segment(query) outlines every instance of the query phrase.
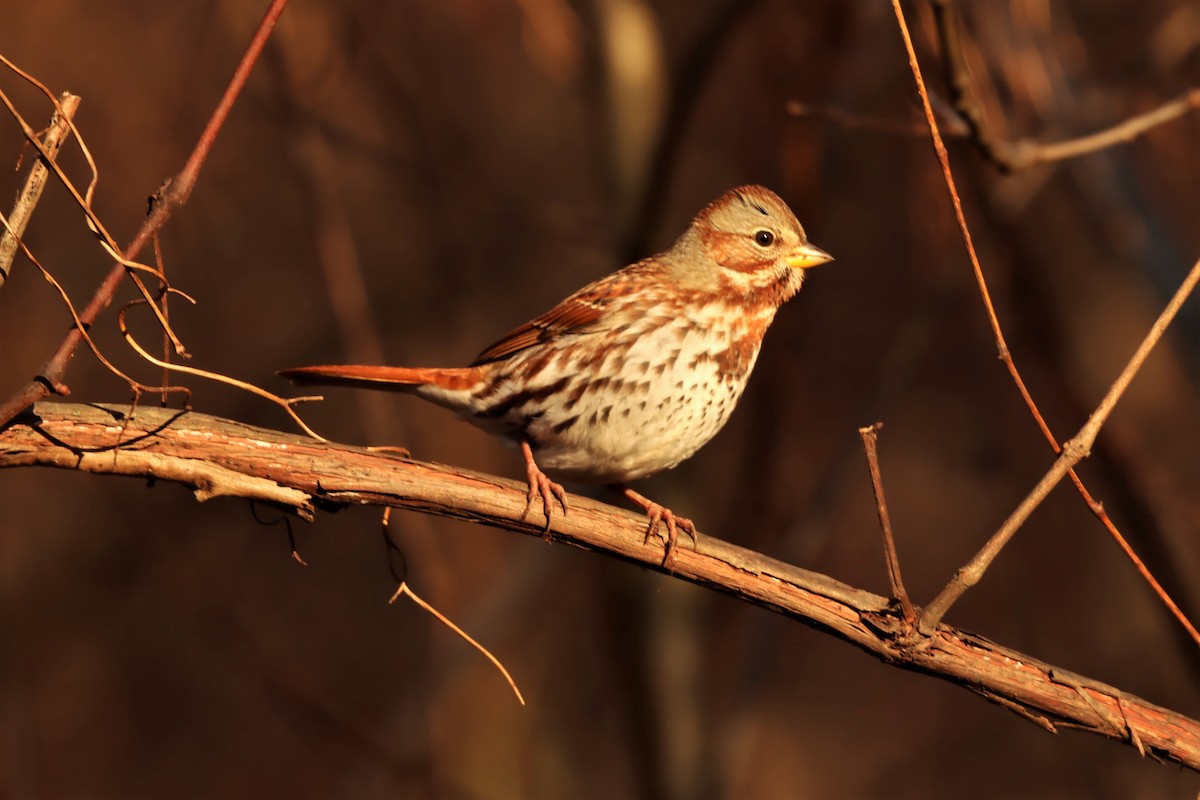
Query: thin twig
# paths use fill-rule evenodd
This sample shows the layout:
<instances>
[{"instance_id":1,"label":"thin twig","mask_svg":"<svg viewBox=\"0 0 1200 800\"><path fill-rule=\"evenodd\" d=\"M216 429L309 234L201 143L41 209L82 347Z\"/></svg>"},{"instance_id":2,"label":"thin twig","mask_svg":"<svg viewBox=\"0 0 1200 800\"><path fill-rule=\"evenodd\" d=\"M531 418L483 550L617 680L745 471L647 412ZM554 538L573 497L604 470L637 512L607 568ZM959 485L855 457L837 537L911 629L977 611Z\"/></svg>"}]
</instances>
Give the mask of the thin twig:
<instances>
[{"instance_id":1,"label":"thin twig","mask_svg":"<svg viewBox=\"0 0 1200 800\"><path fill-rule=\"evenodd\" d=\"M155 267L165 278L166 274L165 259L161 242L161 238L156 231L152 238L152 248L154 256ZM161 316L169 326L170 322L169 300L172 293L169 289L168 282L160 293L159 306ZM163 367L161 378L161 384L163 388L160 392L160 405L167 406L169 394L167 388L170 378L170 369ZM167 363L171 362L172 348L169 333L164 329L162 339L162 360Z\"/></svg>"},{"instance_id":2,"label":"thin twig","mask_svg":"<svg viewBox=\"0 0 1200 800\"><path fill-rule=\"evenodd\" d=\"M1200 109L1200 88L1192 88L1177 97L1147 112L1130 117L1118 124L1106 129L1076 138L1057 142L1039 143L1025 138L1012 143L1011 163L1010 172L1030 166L1072 158L1131 141L1153 128L1177 119L1192 111Z\"/></svg>"},{"instance_id":3,"label":"thin twig","mask_svg":"<svg viewBox=\"0 0 1200 800\"><path fill-rule=\"evenodd\" d=\"M999 321L963 210L950 167L947 151L933 112L929 97L899 0L893 0L893 6L908 55L910 65L924 109L934 147L952 203L958 225L972 268L989 323L993 331L999 356L1006 366L1021 395L1043 433L1057 447L1057 442L1040 412L1013 361Z\"/></svg>"},{"instance_id":4,"label":"thin twig","mask_svg":"<svg viewBox=\"0 0 1200 800\"><path fill-rule=\"evenodd\" d=\"M952 105L965 122L969 132L969 137L981 154L1004 173L1014 173L1037 165L1069 159L1132 141L1153 128L1175 120L1200 107L1200 88L1193 88L1150 111L1130 117L1110 127L1087 135L1055 142L1042 142L1032 138L1010 141L1000 138L988 122L970 76L962 46L960 26L961 22L956 0L932 0L931 4L942 53L942 63Z\"/></svg>"},{"instance_id":5,"label":"thin twig","mask_svg":"<svg viewBox=\"0 0 1200 800\"><path fill-rule=\"evenodd\" d=\"M978 582L993 560L1049 492L1079 461L1088 456L1101 427L1159 339L1200 280L1200 260L1198 260L1108 392L1076 436L1064 444L1061 454L1052 467L1012 514L970 562L958 570L950 582L924 610L920 622L921 631L928 632L935 628L951 605L971 586ZM1200 635L1184 616L1177 614L1196 643L1200 646Z\"/></svg>"},{"instance_id":6,"label":"thin twig","mask_svg":"<svg viewBox=\"0 0 1200 800\"><path fill-rule=\"evenodd\" d=\"M903 583L888 510L883 489L877 450L878 431L882 428L882 422L877 422L872 425L859 428L859 433L863 441L875 498L877 512L883 535L884 554L893 596L900 602L905 623L911 625L916 619L916 613Z\"/></svg>"},{"instance_id":7,"label":"thin twig","mask_svg":"<svg viewBox=\"0 0 1200 800\"><path fill-rule=\"evenodd\" d=\"M84 326L90 326L111 303L122 280L127 273L126 264L138 255L152 237L188 199L203 165L237 97L240 93L274 26L287 4L287 0L272 0L220 100L185 165L170 183L134 238L120 255L121 261L111 269L79 316ZM54 391L61 394L66 391L62 378L83 336L81 328L74 328L66 337L57 350L41 369L37 377L0 405L0 426L4 425L23 409ZM151 303L157 314L157 306Z\"/></svg>"},{"instance_id":8,"label":"thin twig","mask_svg":"<svg viewBox=\"0 0 1200 800\"><path fill-rule=\"evenodd\" d=\"M953 207L958 225L996 342L998 353L1041 432L1057 456L1063 451L1025 384L1006 343L975 248L956 187L945 146L938 126L899 0L893 0L893 7L908 56L911 70L920 96L936 154ZM1067 463L1066 473L1089 508L1098 518L1167 608L1196 641L1200 644L1200 633L1136 555L1097 500L1089 492L1073 468L1074 462L1068 463L1060 459L1060 463ZM921 630L926 632L930 627L925 620L931 614L928 606L922 616ZM955 583L952 579L943 594Z\"/></svg>"},{"instance_id":9,"label":"thin twig","mask_svg":"<svg viewBox=\"0 0 1200 800\"><path fill-rule=\"evenodd\" d=\"M423 600L408 585L408 580L401 575L396 578L400 586L388 602L390 604L396 602L397 596L408 595L412 601L432 614L437 620L460 636L476 649L486 656L505 678L521 705L526 704L517 683L497 657L492 655L488 649L471 637L441 612ZM392 571L392 575L397 575L396 563L390 556L395 554L401 561L401 573L408 570L403 565L404 553L391 537L391 505L383 509L383 540L388 546L388 565Z\"/></svg>"},{"instance_id":10,"label":"thin twig","mask_svg":"<svg viewBox=\"0 0 1200 800\"><path fill-rule=\"evenodd\" d=\"M18 242L23 235L34 210L39 201L48 176L48 168L41 158L35 158L33 162L23 188L18 195L8 219L8 225L0 235L0 288L7 279L18 248ZM42 154L53 161L69 136L71 129L71 120L81 100L79 96L64 91L60 99L60 110L56 110L42 139Z\"/></svg>"},{"instance_id":11,"label":"thin twig","mask_svg":"<svg viewBox=\"0 0 1200 800\"><path fill-rule=\"evenodd\" d=\"M511 675L501 662L488 650L435 608L413 592L406 582L402 582L388 603L393 603L402 595L406 595L420 607L425 610L479 651L499 670L513 691L522 706L526 704L520 691Z\"/></svg>"},{"instance_id":12,"label":"thin twig","mask_svg":"<svg viewBox=\"0 0 1200 800\"><path fill-rule=\"evenodd\" d=\"M126 323L126 311L132 306L144 303L140 300L135 300L118 310L117 319L118 328L131 349L147 361L163 370L164 375L175 372L211 380L256 395L277 405L289 415L305 433L319 441L327 440L308 426L293 408L294 404L313 398L284 398L250 383L226 375L181 364L174 364L157 358L148 352L133 336ZM164 380L164 386L158 387L161 392L191 391L185 387L166 386ZM194 304L193 299L177 290L171 290L173 294L178 294ZM138 392L156 388L137 384Z\"/></svg>"},{"instance_id":13,"label":"thin twig","mask_svg":"<svg viewBox=\"0 0 1200 800\"><path fill-rule=\"evenodd\" d=\"M120 264L144 299L153 303L152 295L139 274L144 272L157 279L163 286L167 285L166 279L153 268L124 257L119 253L117 244L91 205L92 195L98 179L98 173L87 149L85 140L73 123L68 119L69 124L79 146L87 158L92 172L92 177L85 195L81 194L57 162L47 156L37 135L27 121L23 118L10 98L0 90L0 101L19 125L29 145L37 151L43 162L52 172L84 213L87 226L97 238L100 247ZM39 90L61 114L60 102L45 85L0 54L0 63ZM186 354L185 348L164 318L159 315L158 322L170 337L173 345L180 354Z\"/></svg>"},{"instance_id":14,"label":"thin twig","mask_svg":"<svg viewBox=\"0 0 1200 800\"><path fill-rule=\"evenodd\" d=\"M43 277L58 293L77 330L81 332L82 339L99 362L112 373L126 382L136 394L151 389L122 371L106 357L94 340L83 323L67 291L57 279L44 267L22 239L14 238L25 256L39 271ZM167 387L171 392L184 393L191 392L185 387ZM10 227L9 221L0 214L0 225L7 231ZM55 386L54 391L60 394L67 393L65 387Z\"/></svg>"}]
</instances>

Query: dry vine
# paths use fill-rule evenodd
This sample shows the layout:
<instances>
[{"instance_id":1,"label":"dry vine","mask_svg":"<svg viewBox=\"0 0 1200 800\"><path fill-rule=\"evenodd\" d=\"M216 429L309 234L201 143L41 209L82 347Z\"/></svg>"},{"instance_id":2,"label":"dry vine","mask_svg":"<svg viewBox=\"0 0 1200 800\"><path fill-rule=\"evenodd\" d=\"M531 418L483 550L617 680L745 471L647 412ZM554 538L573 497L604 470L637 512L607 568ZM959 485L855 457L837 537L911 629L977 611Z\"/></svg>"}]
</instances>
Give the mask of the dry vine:
<instances>
[{"instance_id":1,"label":"dry vine","mask_svg":"<svg viewBox=\"0 0 1200 800\"><path fill-rule=\"evenodd\" d=\"M21 124L27 139L85 212L94 231L103 235L105 248L117 261L78 317L78 322L34 379L0 405L0 425L34 402L52 393L65 395L70 393L62 379L78 346L85 338L86 330L113 301L117 288L128 274L132 278L167 334L171 336L177 352L185 353L182 344L174 337L155 300L135 272L141 268L161 278L158 272L133 261L175 212L187 202L202 167L250 72L287 4L287 0L273 0L246 50L223 95L183 168L157 195L154 207L129 245L119 252L90 207L91 192L95 185L95 168L92 183L85 196L79 194L31 129L20 117L5 96L5 104ZM5 64L38 87L58 106L53 94L5 59Z\"/></svg>"}]
</instances>

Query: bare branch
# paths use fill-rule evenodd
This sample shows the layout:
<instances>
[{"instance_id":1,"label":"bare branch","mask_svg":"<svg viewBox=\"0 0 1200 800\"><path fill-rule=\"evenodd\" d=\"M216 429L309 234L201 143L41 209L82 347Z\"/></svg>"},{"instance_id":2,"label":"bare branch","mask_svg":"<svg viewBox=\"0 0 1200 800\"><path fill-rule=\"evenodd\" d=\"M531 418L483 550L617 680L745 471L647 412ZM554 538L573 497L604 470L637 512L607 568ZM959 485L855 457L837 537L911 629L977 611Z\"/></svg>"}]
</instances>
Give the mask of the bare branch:
<instances>
[{"instance_id":1,"label":"bare branch","mask_svg":"<svg viewBox=\"0 0 1200 800\"><path fill-rule=\"evenodd\" d=\"M1200 280L1200 260L1198 260L1101 402L1077 435L1063 446L1061 454L1052 467L1001 527L967 565L958 570L951 581L925 610L921 618L920 626L922 631L932 630L952 604L971 586L977 583L991 563L1033 511L1048 494L1077 463L1088 456L1100 429L1155 345ZM1200 632L1174 607L1176 614L1196 643L1200 646Z\"/></svg>"},{"instance_id":2,"label":"bare branch","mask_svg":"<svg viewBox=\"0 0 1200 800\"><path fill-rule=\"evenodd\" d=\"M527 487L522 483L431 464L404 460L360 448L324 443L190 412L145 407L130 419L121 407L42 402L0 431L0 467L47 466L101 474L134 475L181 483L194 489L200 501L223 495L265 501L308 519L316 512L352 504L391 506L467 520L540 537L541 524L521 519ZM961 685L1046 728L1075 727L1139 747L1152 757L1200 770L1200 723L1088 678L1070 673L962 630L940 624L929 638L915 636L886 598L710 537L698 536L696 547L678 547L670 574L764 607L834 635L884 661ZM662 571L660 547L644 544L644 517L581 497L572 497L572 514L555 518L551 539L634 562L644 568Z\"/></svg>"},{"instance_id":3,"label":"bare branch","mask_svg":"<svg viewBox=\"0 0 1200 800\"><path fill-rule=\"evenodd\" d=\"M416 604L485 656L499 671L513 691L517 699L522 706L526 705L524 698L508 670L496 656L447 617L413 591L406 582L402 582L388 603L393 603L401 596L407 596Z\"/></svg>"},{"instance_id":4,"label":"bare branch","mask_svg":"<svg viewBox=\"0 0 1200 800\"><path fill-rule=\"evenodd\" d=\"M967 126L971 140L982 155L1005 173L1014 173L1037 165L1059 161L1091 153L1119 144L1130 142L1153 128L1172 121L1200 108L1200 88L1194 88L1148 112L1133 116L1108 128L1080 137L1054 142L1043 142L1030 138L1008 141L998 137L987 120L972 81L963 51L960 30L961 20L955 0L932 0L931 4L942 52L943 71L950 91L950 101Z\"/></svg>"},{"instance_id":5,"label":"bare branch","mask_svg":"<svg viewBox=\"0 0 1200 800\"><path fill-rule=\"evenodd\" d=\"M165 224L177 209L187 202L200 170L219 132L278 19L286 6L288 0L272 0L218 104L185 165L169 184L131 242L120 255L120 259L97 288L91 300L79 316L85 326L91 325L111 303L121 281L127 273L127 265ZM47 396L51 391L64 392L62 378L78 346L83 340L83 332L76 327L67 336L36 378L0 405L0 425L4 424L33 402ZM151 300L152 308L158 310Z\"/></svg>"},{"instance_id":6,"label":"bare branch","mask_svg":"<svg viewBox=\"0 0 1200 800\"><path fill-rule=\"evenodd\" d=\"M25 185L19 193L9 216L0 235L0 287L7 279L21 238L44 189L49 172L45 163L40 157L33 160ZM64 92L60 98L61 112L56 111L42 140L42 153L50 159L54 159L71 132L71 120L81 100L78 96Z\"/></svg>"},{"instance_id":7,"label":"bare branch","mask_svg":"<svg viewBox=\"0 0 1200 800\"><path fill-rule=\"evenodd\" d=\"M928 92L899 0L892 0L893 9L906 50L910 66L922 103L935 151L952 204L957 222L995 338L999 355L1040 430L1059 459L1039 484L985 547L984 551L998 545L983 561L983 550L972 564L959 571L921 617L920 628L926 633L971 583L962 584L964 579L969 581L977 568L986 568L1040 501L1040 496L1026 508L1026 504L1043 488L1047 493L1063 476L1051 477L1061 466L1071 479L1081 497L1105 527L1163 603L1199 645L1200 633L1133 551L1098 501L1093 497L1074 470L1074 466L1090 449L1090 440L1082 454L1072 461L1047 424L1016 366L1006 343L975 248L952 173L946 148L933 112ZM1152 338L1157 342L1157 322L1143 345ZM1113 404L1124 390L1123 386L1112 399ZM1127 382L1141 365L1128 372ZM1014 520L1019 520L1011 530L1005 531Z\"/></svg>"},{"instance_id":8,"label":"bare branch","mask_svg":"<svg viewBox=\"0 0 1200 800\"><path fill-rule=\"evenodd\" d=\"M903 583L891 525L882 483L877 450L878 431L882 428L882 422L877 422L872 425L860 428L859 433L863 441L876 502L876 509L883 535L885 559L893 595L900 602L904 620L910 625L916 621L916 613Z\"/></svg>"}]
</instances>

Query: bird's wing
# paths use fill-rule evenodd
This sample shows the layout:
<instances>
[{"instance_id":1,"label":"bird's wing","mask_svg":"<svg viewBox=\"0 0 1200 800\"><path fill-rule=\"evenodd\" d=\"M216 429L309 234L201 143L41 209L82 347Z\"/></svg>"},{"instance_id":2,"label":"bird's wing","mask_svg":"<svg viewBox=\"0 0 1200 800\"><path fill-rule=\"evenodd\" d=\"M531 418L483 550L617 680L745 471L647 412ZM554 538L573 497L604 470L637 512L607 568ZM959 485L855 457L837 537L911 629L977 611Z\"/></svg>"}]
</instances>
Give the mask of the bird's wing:
<instances>
[{"instance_id":1,"label":"bird's wing","mask_svg":"<svg viewBox=\"0 0 1200 800\"><path fill-rule=\"evenodd\" d=\"M574 335L603 331L611 326L613 302L627 295L633 286L645 279L646 268L640 263L614 273L583 288L561 302L549 311L512 331L480 353L471 366L502 360L526 349L564 335Z\"/></svg>"}]
</instances>

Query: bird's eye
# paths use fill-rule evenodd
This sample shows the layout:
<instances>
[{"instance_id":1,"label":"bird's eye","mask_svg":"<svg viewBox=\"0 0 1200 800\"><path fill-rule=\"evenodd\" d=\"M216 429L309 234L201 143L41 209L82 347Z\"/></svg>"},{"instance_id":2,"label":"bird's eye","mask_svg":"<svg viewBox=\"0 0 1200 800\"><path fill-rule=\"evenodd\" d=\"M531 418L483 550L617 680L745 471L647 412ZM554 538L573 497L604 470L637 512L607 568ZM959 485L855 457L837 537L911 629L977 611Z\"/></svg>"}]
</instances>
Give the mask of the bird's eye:
<instances>
[{"instance_id":1,"label":"bird's eye","mask_svg":"<svg viewBox=\"0 0 1200 800\"><path fill-rule=\"evenodd\" d=\"M775 235L769 230L762 229L755 232L753 236L755 243L761 247L765 248L771 246L775 239Z\"/></svg>"}]
</instances>

